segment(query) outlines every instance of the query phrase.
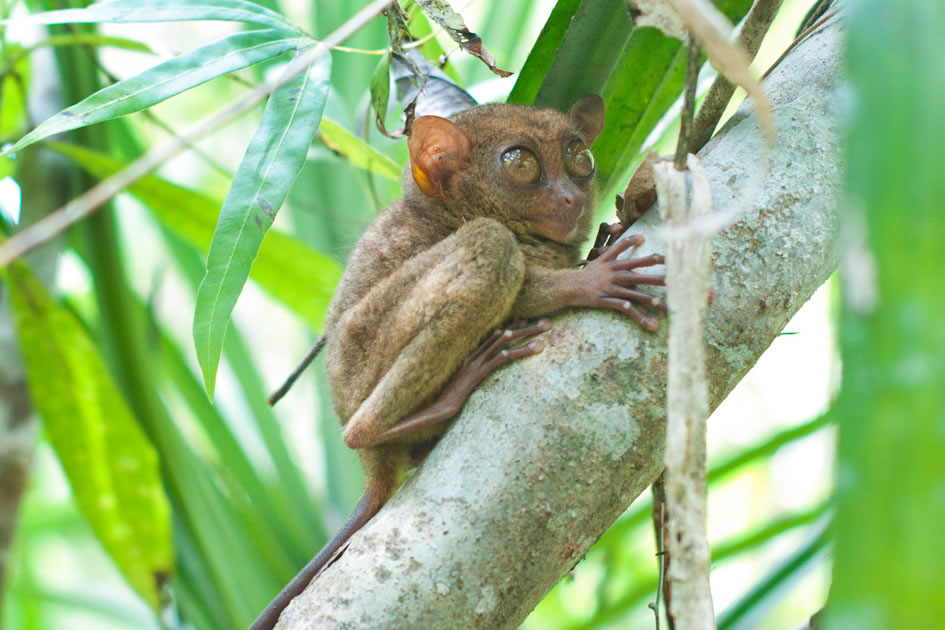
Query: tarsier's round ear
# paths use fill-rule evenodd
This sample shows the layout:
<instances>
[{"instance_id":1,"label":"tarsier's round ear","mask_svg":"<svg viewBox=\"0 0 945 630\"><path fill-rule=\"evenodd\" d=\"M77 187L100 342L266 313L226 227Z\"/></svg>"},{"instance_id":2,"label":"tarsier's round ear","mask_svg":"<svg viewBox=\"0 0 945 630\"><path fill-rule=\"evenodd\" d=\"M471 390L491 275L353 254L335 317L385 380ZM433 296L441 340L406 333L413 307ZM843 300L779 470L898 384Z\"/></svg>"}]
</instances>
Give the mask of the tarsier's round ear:
<instances>
[{"instance_id":1,"label":"tarsier's round ear","mask_svg":"<svg viewBox=\"0 0 945 630\"><path fill-rule=\"evenodd\" d=\"M569 118L581 133L587 145L593 144L603 128L605 118L604 103L601 97L595 94L590 94L582 97L575 102L569 112Z\"/></svg>"},{"instance_id":2,"label":"tarsier's round ear","mask_svg":"<svg viewBox=\"0 0 945 630\"><path fill-rule=\"evenodd\" d=\"M471 151L472 146L468 137L452 121L436 116L422 116L413 121L408 142L412 173L415 181L423 193L429 196L444 196L444 189L452 175L464 167Z\"/></svg>"}]
</instances>

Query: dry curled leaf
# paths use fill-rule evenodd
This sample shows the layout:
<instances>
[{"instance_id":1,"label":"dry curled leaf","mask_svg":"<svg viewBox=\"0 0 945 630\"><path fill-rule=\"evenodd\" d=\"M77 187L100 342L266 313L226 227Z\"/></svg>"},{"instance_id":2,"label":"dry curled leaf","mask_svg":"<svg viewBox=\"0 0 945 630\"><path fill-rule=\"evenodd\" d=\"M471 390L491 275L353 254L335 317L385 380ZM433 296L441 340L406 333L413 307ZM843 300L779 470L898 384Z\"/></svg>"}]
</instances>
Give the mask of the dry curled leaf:
<instances>
[{"instance_id":1,"label":"dry curled leaf","mask_svg":"<svg viewBox=\"0 0 945 630\"><path fill-rule=\"evenodd\" d=\"M631 226L657 200L656 188L654 177L654 165L659 158L652 152L646 155L643 161L635 171L622 197L622 204L618 207L617 216L623 226Z\"/></svg>"},{"instance_id":2,"label":"dry curled leaf","mask_svg":"<svg viewBox=\"0 0 945 630\"><path fill-rule=\"evenodd\" d=\"M484 48L481 37L467 28L461 16L452 9L448 2L444 0L417 0L417 3L429 17L442 27L452 39L458 43L463 49L482 60L489 68L493 72L499 76L504 77L511 76L511 72L496 67L495 58Z\"/></svg>"},{"instance_id":3,"label":"dry curled leaf","mask_svg":"<svg viewBox=\"0 0 945 630\"><path fill-rule=\"evenodd\" d=\"M417 49L404 49L403 55L393 54L390 72L396 88L396 97L401 104L416 103L416 116L435 115L446 118L477 105L476 101L439 68L427 60ZM422 81L418 84L414 79L412 67L419 67Z\"/></svg>"}]
</instances>

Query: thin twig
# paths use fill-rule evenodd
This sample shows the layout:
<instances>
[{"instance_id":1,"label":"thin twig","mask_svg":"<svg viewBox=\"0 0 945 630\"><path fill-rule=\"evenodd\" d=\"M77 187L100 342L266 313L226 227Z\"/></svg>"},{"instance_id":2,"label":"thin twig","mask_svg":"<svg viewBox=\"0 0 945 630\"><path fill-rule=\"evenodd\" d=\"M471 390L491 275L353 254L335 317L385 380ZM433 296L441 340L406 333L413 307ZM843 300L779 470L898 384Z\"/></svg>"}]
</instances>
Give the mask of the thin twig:
<instances>
[{"instance_id":1,"label":"thin twig","mask_svg":"<svg viewBox=\"0 0 945 630\"><path fill-rule=\"evenodd\" d=\"M723 113L735 90L735 86L720 74L716 78L701 106L695 122L691 139L690 152L697 153L711 137ZM738 41L748 53L749 60L753 60L783 0L756 0L753 5L739 32Z\"/></svg>"},{"instance_id":2,"label":"thin twig","mask_svg":"<svg viewBox=\"0 0 945 630\"><path fill-rule=\"evenodd\" d=\"M671 559L665 545L668 529L668 513L666 505L664 479L665 473L662 473L652 485L653 503L652 507L654 530L657 548L658 566L658 578L655 602L649 606L655 613L656 630L660 629L660 619L659 612L662 597L664 604L669 630L675 630L675 621L670 609L671 595L670 584L666 574Z\"/></svg>"},{"instance_id":3,"label":"thin twig","mask_svg":"<svg viewBox=\"0 0 945 630\"><path fill-rule=\"evenodd\" d=\"M4 266L33 248L47 241L89 215L114 196L198 139L207 135L256 105L269 96L279 87L302 73L313 63L330 52L337 45L365 26L369 21L389 6L392 0L375 0L315 46L306 50L289 62L281 76L273 83L264 83L190 127L180 135L153 149L130 164L126 168L106 179L35 224L16 234L0 247L0 266Z\"/></svg>"},{"instance_id":4,"label":"thin twig","mask_svg":"<svg viewBox=\"0 0 945 630\"><path fill-rule=\"evenodd\" d=\"M267 401L270 406L274 406L278 401L282 399L304 371L308 367L325 345L327 337L323 334L318 339L299 364L287 378L283 384L274 392L269 397Z\"/></svg>"},{"instance_id":5,"label":"thin twig","mask_svg":"<svg viewBox=\"0 0 945 630\"><path fill-rule=\"evenodd\" d=\"M690 35L688 41L688 52L685 89L683 105L680 117L680 127L674 163L676 169L682 171L686 169L686 156L690 152L689 148L692 131L696 91L700 61L700 48L694 37Z\"/></svg>"}]
</instances>

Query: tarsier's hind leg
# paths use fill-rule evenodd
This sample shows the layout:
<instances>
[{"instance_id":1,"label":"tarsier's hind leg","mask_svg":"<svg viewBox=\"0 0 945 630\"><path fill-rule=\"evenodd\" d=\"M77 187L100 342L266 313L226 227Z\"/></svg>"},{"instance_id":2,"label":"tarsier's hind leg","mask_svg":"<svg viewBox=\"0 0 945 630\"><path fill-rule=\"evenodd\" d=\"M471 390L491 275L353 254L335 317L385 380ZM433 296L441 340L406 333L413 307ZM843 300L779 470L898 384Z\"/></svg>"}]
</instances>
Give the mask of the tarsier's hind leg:
<instances>
[{"instance_id":1,"label":"tarsier's hind leg","mask_svg":"<svg viewBox=\"0 0 945 630\"><path fill-rule=\"evenodd\" d=\"M524 338L534 336L551 329L551 320L543 319L536 322L497 330L484 341L480 345L466 360L443 389L435 402L428 406L407 416L379 435L368 446L379 444L416 430L448 419L456 415L474 389L483 379L500 366L510 361L540 353L544 348L542 341L531 341L522 345L510 345Z\"/></svg>"},{"instance_id":2,"label":"tarsier's hind leg","mask_svg":"<svg viewBox=\"0 0 945 630\"><path fill-rule=\"evenodd\" d=\"M504 227L492 220L478 219L465 225L435 247L436 257L404 292L401 300L384 320L397 338L407 340L386 372L347 422L344 435L346 443L354 448L373 446L390 438L384 434L412 413L431 404L467 358L492 329L507 319L524 277L524 261L514 236ZM378 343L384 343L385 330L377 330Z\"/></svg>"}]
</instances>

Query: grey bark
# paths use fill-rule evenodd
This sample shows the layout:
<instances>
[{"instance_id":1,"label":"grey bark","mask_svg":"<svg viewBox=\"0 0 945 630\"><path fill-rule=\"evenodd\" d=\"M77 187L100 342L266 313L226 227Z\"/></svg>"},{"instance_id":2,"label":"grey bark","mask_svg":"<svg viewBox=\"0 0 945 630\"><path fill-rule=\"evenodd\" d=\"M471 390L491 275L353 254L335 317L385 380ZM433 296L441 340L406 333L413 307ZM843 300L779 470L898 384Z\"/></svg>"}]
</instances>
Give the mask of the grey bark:
<instances>
[{"instance_id":1,"label":"grey bark","mask_svg":"<svg viewBox=\"0 0 945 630\"><path fill-rule=\"evenodd\" d=\"M608 313L583 311L557 317L543 354L510 365L486 381L475 393L436 449L375 519L354 536L349 547L283 614L279 628L514 628L662 470L665 432L666 326L658 335L640 331L628 320ZM841 70L842 37L834 19L796 48L766 81L778 128L777 150L767 155L750 105L745 105L700 154L712 185L715 211L730 208L765 160L771 159L771 171L758 198L741 219L713 240L713 286L718 295L706 315L707 374L712 408L721 402L793 315L838 264L836 194L840 179L839 128L835 94ZM633 229L649 238L644 253L661 250L657 213L650 211Z\"/></svg>"}]
</instances>

